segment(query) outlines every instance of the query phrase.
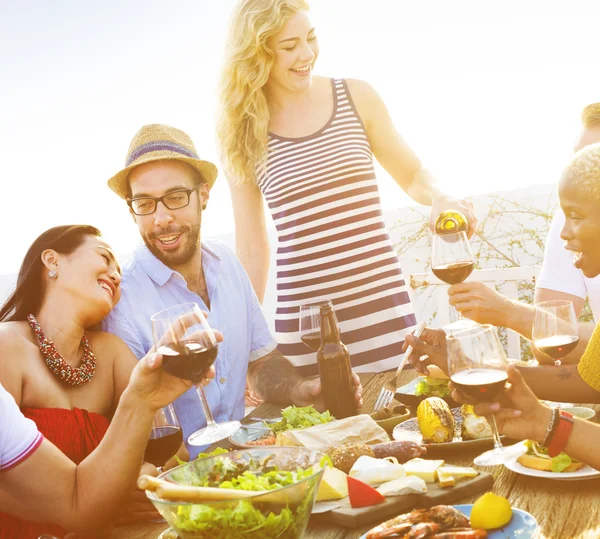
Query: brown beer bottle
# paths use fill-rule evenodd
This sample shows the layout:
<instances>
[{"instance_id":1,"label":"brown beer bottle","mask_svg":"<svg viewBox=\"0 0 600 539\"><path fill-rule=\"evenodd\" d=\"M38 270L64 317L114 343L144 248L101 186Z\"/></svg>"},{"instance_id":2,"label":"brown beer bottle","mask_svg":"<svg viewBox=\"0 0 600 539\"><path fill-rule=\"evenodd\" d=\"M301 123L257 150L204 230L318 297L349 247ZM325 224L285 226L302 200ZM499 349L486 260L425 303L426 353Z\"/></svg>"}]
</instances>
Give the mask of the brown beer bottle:
<instances>
[{"instance_id":1,"label":"brown beer bottle","mask_svg":"<svg viewBox=\"0 0 600 539\"><path fill-rule=\"evenodd\" d=\"M321 321L321 345L317 353L317 360L325 407L337 420L358 414L357 410L352 381L352 375L350 359L350 355L346 347L341 341L336 317L331 303L326 303L320 307Z\"/></svg>"}]
</instances>

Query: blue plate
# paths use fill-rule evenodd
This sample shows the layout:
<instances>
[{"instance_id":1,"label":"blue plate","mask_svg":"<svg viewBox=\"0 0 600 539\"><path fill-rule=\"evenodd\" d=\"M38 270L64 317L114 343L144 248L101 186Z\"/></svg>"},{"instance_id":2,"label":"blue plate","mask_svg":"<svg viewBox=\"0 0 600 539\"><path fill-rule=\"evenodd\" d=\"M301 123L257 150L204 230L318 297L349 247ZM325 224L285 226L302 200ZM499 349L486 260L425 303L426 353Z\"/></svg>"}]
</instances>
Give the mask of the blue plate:
<instances>
[{"instance_id":1,"label":"blue plate","mask_svg":"<svg viewBox=\"0 0 600 539\"><path fill-rule=\"evenodd\" d=\"M254 423L250 425L244 425L237 431L229 437L229 441L238 448L256 448L261 446L249 444L246 442L255 440L268 433L271 430L262 423Z\"/></svg>"},{"instance_id":2,"label":"blue plate","mask_svg":"<svg viewBox=\"0 0 600 539\"><path fill-rule=\"evenodd\" d=\"M488 532L488 539L533 539L536 535L539 527L534 517L529 513L519 509L513 508L512 511L513 515L511 520L505 527ZM473 504L465 504L463 505L454 505L454 507L470 518L470 516Z\"/></svg>"},{"instance_id":3,"label":"blue plate","mask_svg":"<svg viewBox=\"0 0 600 539\"><path fill-rule=\"evenodd\" d=\"M537 534L539 527L536 520L531 514L519 509L513 508L512 511L513 513L511 521L504 527L496 530L488 531L488 539L533 539ZM470 516L473 504L465 504L463 505L454 505L454 507L470 518ZM360 539L366 539L366 534L360 537Z\"/></svg>"}]
</instances>

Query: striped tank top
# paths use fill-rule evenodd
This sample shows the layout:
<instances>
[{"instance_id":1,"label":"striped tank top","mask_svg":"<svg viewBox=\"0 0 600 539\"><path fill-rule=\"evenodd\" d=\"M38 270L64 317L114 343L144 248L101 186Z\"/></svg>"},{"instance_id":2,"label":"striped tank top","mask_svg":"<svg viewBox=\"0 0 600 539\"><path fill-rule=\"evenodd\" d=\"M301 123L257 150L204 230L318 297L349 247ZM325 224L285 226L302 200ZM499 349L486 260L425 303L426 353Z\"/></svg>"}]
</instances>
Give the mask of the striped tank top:
<instances>
[{"instance_id":1,"label":"striped tank top","mask_svg":"<svg viewBox=\"0 0 600 539\"><path fill-rule=\"evenodd\" d=\"M300 341L299 314L301 304L327 299L332 300L340 328L342 341L348 348L354 370L358 372L379 372L397 368L405 335L413 330L416 323L414 314L397 256L384 224L371 149L364 126L352 101L346 82L332 79L334 102L333 112L325 126L312 135L299 138L284 138L270 133L267 162L257 168L257 183L268 205L278 234L277 263L277 302L275 318L275 330L280 352L291 360L305 376L317 374L316 354Z\"/></svg>"}]
</instances>

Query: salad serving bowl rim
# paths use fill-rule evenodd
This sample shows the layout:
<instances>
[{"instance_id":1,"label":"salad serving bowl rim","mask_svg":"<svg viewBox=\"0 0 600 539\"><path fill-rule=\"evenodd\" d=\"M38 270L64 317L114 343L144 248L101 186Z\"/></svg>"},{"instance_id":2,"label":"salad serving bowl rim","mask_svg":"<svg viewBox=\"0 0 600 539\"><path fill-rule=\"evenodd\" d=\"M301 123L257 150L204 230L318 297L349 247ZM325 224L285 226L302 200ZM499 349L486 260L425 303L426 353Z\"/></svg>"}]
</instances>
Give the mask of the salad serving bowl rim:
<instances>
[{"instance_id":1,"label":"salad serving bowl rim","mask_svg":"<svg viewBox=\"0 0 600 539\"><path fill-rule=\"evenodd\" d=\"M321 451L303 447L269 446L259 446L261 447L239 449L216 455L190 461L165 471L158 476L157 478L177 484L183 484L172 480L168 476L177 470L196 465L196 463L211 459L215 461L227 458L232 455L253 453L257 452L264 453L282 453L293 451L306 454L314 454L321 461L326 455ZM318 462L311 465L313 468L313 473L294 483L276 489L261 491L257 491L256 495L250 497L242 495L243 496L222 500L230 503L234 503L240 501L253 501L260 502L262 497L276 491L281 492L296 487L301 484L312 480L317 476L323 474L325 466ZM183 501L167 500L160 497L154 492L146 489L146 497L155 503L178 506L219 503L218 500L204 501ZM315 464L319 465L318 469L314 469Z\"/></svg>"}]
</instances>

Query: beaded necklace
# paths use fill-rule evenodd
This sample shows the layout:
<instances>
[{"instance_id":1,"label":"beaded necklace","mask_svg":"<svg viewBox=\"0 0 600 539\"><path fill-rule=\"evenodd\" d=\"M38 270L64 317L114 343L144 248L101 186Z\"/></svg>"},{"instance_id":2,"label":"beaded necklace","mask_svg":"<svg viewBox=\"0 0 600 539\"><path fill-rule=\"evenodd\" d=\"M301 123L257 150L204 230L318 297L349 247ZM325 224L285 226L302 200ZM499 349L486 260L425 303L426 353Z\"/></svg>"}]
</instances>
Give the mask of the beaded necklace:
<instances>
[{"instance_id":1,"label":"beaded necklace","mask_svg":"<svg viewBox=\"0 0 600 539\"><path fill-rule=\"evenodd\" d=\"M53 373L64 382L70 385L76 386L85 384L91 381L94 375L96 367L96 359L87 338L84 334L81 341L84 351L82 363L80 367L74 368L68 364L57 350L53 342L45 336L37 320L33 314L29 314L27 319L38 340L40 350L48 366Z\"/></svg>"}]
</instances>

